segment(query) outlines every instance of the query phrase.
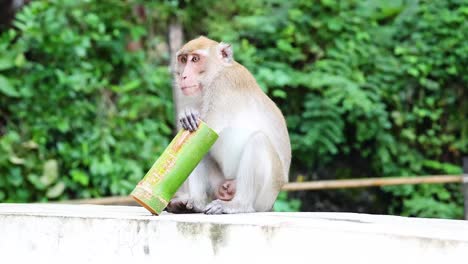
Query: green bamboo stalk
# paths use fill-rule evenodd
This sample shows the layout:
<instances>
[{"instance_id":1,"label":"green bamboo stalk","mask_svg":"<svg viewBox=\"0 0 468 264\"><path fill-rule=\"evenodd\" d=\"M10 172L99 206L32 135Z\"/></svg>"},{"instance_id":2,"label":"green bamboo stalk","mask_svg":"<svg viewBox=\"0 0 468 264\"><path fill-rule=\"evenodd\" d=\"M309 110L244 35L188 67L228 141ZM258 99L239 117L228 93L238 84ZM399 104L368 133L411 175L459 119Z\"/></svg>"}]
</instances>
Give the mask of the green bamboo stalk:
<instances>
[{"instance_id":1,"label":"green bamboo stalk","mask_svg":"<svg viewBox=\"0 0 468 264\"><path fill-rule=\"evenodd\" d=\"M206 154L219 136L209 127L202 121L197 130L192 132L182 129L175 137L132 192L131 195L137 202L148 210L153 214L158 215L164 210L173 196L194 169Z\"/></svg>"}]
</instances>

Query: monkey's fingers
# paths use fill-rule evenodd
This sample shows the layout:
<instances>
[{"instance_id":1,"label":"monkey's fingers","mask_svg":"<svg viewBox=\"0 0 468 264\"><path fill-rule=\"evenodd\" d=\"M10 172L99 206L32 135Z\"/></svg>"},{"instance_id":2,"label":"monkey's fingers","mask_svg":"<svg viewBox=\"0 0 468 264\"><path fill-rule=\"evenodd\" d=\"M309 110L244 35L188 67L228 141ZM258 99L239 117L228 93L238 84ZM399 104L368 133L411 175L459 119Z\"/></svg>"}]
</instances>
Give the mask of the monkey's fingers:
<instances>
[{"instance_id":1,"label":"monkey's fingers","mask_svg":"<svg viewBox=\"0 0 468 264\"><path fill-rule=\"evenodd\" d=\"M188 129L185 124L183 118L181 118L180 120L179 118L179 122L181 123L183 129L188 130Z\"/></svg>"},{"instance_id":2,"label":"monkey's fingers","mask_svg":"<svg viewBox=\"0 0 468 264\"><path fill-rule=\"evenodd\" d=\"M198 127L199 121L197 117L197 115L192 112L189 117L189 119L188 117L190 123L193 128L196 128L194 129L195 131Z\"/></svg>"},{"instance_id":3,"label":"monkey's fingers","mask_svg":"<svg viewBox=\"0 0 468 264\"><path fill-rule=\"evenodd\" d=\"M192 132L196 130L197 126L193 124L192 120L193 110L189 109L186 109L185 112L184 118L184 122L185 122L189 129L188 130Z\"/></svg>"},{"instance_id":4,"label":"monkey's fingers","mask_svg":"<svg viewBox=\"0 0 468 264\"><path fill-rule=\"evenodd\" d=\"M187 200L185 204L185 208L188 210L192 210L194 208L193 201L191 200Z\"/></svg>"},{"instance_id":5,"label":"monkey's fingers","mask_svg":"<svg viewBox=\"0 0 468 264\"><path fill-rule=\"evenodd\" d=\"M186 130L193 131L193 130L190 125L186 117L184 117L179 121L181 121L182 127Z\"/></svg>"}]
</instances>

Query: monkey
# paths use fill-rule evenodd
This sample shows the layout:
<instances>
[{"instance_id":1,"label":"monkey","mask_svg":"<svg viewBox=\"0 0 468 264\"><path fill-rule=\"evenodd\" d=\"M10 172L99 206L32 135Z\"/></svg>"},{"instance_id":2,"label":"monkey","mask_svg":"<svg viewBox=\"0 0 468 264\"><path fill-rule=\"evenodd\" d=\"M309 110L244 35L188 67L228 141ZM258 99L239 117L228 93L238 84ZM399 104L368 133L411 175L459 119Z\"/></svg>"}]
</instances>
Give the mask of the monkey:
<instances>
[{"instance_id":1,"label":"monkey","mask_svg":"<svg viewBox=\"0 0 468 264\"><path fill-rule=\"evenodd\" d=\"M202 120L219 135L216 142L177 192L166 208L170 213L195 213L216 214L247 213L271 211L280 189L287 182L291 160L291 149L289 135L283 114L273 101L265 94L249 71L234 59L232 46L227 43L215 41L203 36L201 36L186 43L176 54L176 63L174 69L174 85L180 96L178 127L194 132ZM219 186L235 184L234 196L227 201L218 195Z\"/></svg>"}]
</instances>

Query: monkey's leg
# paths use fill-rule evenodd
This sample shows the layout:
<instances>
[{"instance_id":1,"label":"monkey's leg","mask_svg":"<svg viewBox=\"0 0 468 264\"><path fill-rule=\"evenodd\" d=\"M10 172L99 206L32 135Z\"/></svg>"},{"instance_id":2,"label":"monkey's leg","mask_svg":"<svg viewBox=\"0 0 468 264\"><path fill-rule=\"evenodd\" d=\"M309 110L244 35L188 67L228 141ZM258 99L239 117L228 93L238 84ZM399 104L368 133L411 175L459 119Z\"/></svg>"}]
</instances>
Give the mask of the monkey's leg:
<instances>
[{"instance_id":1,"label":"monkey's leg","mask_svg":"<svg viewBox=\"0 0 468 264\"><path fill-rule=\"evenodd\" d=\"M270 211L283 183L283 173L281 162L276 151L267 136L261 132L257 132L249 138L241 155L236 176L236 193L233 199L229 201L216 200L212 202L205 207L204 212L208 214L237 213L244 213L260 211Z\"/></svg>"},{"instance_id":2,"label":"monkey's leg","mask_svg":"<svg viewBox=\"0 0 468 264\"><path fill-rule=\"evenodd\" d=\"M173 197L166 208L166 211L173 213L188 213L193 212L193 202L189 197L189 188L188 184L189 184L188 180L186 180Z\"/></svg>"},{"instance_id":3,"label":"monkey's leg","mask_svg":"<svg viewBox=\"0 0 468 264\"><path fill-rule=\"evenodd\" d=\"M208 155L207 155L194 170L174 197L170 202L166 208L168 212L177 213L198 213L202 212L208 202L211 201L211 195L207 195L211 192L211 186L212 178L220 173L215 161Z\"/></svg>"}]
</instances>

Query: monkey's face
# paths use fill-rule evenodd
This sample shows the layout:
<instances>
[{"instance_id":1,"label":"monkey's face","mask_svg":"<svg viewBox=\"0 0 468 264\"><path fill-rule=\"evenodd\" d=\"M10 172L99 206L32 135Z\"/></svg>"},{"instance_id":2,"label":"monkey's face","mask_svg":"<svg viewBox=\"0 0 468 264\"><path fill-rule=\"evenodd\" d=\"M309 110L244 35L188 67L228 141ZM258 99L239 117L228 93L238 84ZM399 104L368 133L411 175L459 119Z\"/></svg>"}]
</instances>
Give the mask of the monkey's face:
<instances>
[{"instance_id":1,"label":"monkey's face","mask_svg":"<svg viewBox=\"0 0 468 264\"><path fill-rule=\"evenodd\" d=\"M181 89L183 94L187 96L192 96L197 94L201 92L202 88L201 81L206 70L207 59L205 52L201 51L195 51L191 53L183 53L178 55L177 60L177 73L176 80L180 89Z\"/></svg>"},{"instance_id":2,"label":"monkey's face","mask_svg":"<svg viewBox=\"0 0 468 264\"><path fill-rule=\"evenodd\" d=\"M176 74L175 78L178 86L182 91L185 96L193 96L201 93L204 88L209 88L211 83L225 67L233 65L233 54L231 45L223 42L219 43L204 37L200 37L185 44L176 54L177 61L176 68Z\"/></svg>"}]
</instances>

